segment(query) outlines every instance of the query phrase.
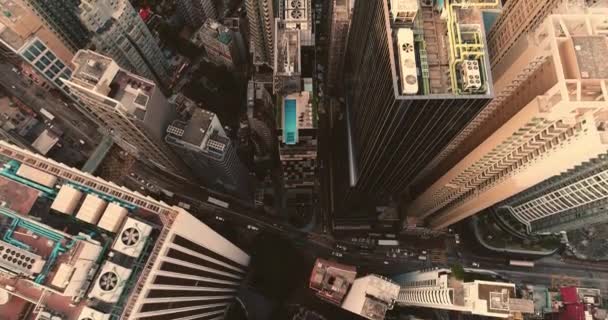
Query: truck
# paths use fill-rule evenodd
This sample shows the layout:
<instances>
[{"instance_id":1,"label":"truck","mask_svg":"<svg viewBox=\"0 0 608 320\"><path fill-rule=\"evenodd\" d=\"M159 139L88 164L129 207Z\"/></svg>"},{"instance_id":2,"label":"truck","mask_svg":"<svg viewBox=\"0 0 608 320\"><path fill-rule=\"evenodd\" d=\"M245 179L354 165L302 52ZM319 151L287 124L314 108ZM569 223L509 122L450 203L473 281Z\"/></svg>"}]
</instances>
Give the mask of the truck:
<instances>
[{"instance_id":1,"label":"truck","mask_svg":"<svg viewBox=\"0 0 608 320\"><path fill-rule=\"evenodd\" d=\"M53 121L55 117L54 115L44 108L42 108L41 107L40 112L48 121Z\"/></svg>"},{"instance_id":2,"label":"truck","mask_svg":"<svg viewBox=\"0 0 608 320\"><path fill-rule=\"evenodd\" d=\"M209 196L207 202L224 208L228 208L229 206L229 204L227 202L217 199L213 197Z\"/></svg>"},{"instance_id":3,"label":"truck","mask_svg":"<svg viewBox=\"0 0 608 320\"><path fill-rule=\"evenodd\" d=\"M516 260L509 260L509 265L512 266L527 267L531 268L535 266L534 262L530 261Z\"/></svg>"}]
</instances>

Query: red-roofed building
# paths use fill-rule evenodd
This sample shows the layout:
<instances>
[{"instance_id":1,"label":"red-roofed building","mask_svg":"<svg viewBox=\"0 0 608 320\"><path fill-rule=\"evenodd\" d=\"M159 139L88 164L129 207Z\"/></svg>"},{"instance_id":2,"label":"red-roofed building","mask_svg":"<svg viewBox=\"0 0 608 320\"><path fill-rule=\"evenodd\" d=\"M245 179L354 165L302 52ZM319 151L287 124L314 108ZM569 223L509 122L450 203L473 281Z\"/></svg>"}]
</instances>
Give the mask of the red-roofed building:
<instances>
[{"instance_id":1,"label":"red-roofed building","mask_svg":"<svg viewBox=\"0 0 608 320\"><path fill-rule=\"evenodd\" d=\"M152 13L149 7L144 7L146 8L142 8L139 10L139 14L141 18L144 22L148 22L147 21L152 15Z\"/></svg>"}]
</instances>

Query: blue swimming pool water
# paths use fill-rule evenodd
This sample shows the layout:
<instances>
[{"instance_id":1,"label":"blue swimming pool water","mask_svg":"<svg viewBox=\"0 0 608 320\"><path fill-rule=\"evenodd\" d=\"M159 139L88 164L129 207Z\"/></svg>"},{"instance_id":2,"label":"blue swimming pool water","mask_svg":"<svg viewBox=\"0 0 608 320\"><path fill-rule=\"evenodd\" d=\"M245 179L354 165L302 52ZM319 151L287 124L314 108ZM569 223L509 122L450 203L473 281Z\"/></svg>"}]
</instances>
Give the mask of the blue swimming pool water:
<instances>
[{"instance_id":1,"label":"blue swimming pool water","mask_svg":"<svg viewBox=\"0 0 608 320\"><path fill-rule=\"evenodd\" d=\"M286 144L295 144L296 142L297 119L296 108L296 100L292 99L286 99L284 103L284 140Z\"/></svg>"}]
</instances>

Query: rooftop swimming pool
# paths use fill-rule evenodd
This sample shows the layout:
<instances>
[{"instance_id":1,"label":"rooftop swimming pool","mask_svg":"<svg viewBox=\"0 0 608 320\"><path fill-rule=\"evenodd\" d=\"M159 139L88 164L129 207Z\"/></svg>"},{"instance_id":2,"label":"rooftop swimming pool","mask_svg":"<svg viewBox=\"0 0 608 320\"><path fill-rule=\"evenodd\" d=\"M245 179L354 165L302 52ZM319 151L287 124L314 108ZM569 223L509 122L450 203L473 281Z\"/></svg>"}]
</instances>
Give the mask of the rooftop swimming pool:
<instances>
[{"instance_id":1,"label":"rooftop swimming pool","mask_svg":"<svg viewBox=\"0 0 608 320\"><path fill-rule=\"evenodd\" d=\"M286 99L284 102L284 125L283 140L285 144L295 144L297 141L297 116L296 99Z\"/></svg>"}]
</instances>

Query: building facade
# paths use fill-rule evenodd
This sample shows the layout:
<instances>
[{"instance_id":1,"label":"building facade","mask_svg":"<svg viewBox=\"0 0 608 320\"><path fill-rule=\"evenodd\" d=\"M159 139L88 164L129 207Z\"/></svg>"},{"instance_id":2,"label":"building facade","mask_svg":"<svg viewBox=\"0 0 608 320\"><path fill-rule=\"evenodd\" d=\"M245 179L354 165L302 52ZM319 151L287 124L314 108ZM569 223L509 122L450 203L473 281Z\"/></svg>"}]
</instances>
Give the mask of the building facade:
<instances>
[{"instance_id":1,"label":"building facade","mask_svg":"<svg viewBox=\"0 0 608 320\"><path fill-rule=\"evenodd\" d=\"M112 58L116 63L130 71L154 81L163 88L167 86L170 79L168 63L162 53L157 40L151 33L145 23L137 13L128 0L111 1L107 0L83 0L79 6L81 22L93 33L92 41L97 51Z\"/></svg>"},{"instance_id":2,"label":"building facade","mask_svg":"<svg viewBox=\"0 0 608 320\"><path fill-rule=\"evenodd\" d=\"M171 173L180 174L185 172L183 163L164 142L164 133L170 122L174 120L176 116L174 108L169 103L156 84L152 81L135 75L123 69L112 59L89 50L80 50L75 56L72 62L75 66L75 70L70 79L63 81L70 89L83 103L87 112L95 117L96 121L109 130L110 134L118 145L138 159L153 165Z\"/></svg>"},{"instance_id":3,"label":"building facade","mask_svg":"<svg viewBox=\"0 0 608 320\"><path fill-rule=\"evenodd\" d=\"M412 180L488 102L494 96L481 14L482 9L495 7L489 2L470 3L466 9L451 1L445 1L442 6L411 2L412 6L397 6L401 1L355 1L346 57L346 93L345 132L347 149L342 160L345 165L335 194L345 195L336 200L336 209L334 213L334 229L342 225L377 219L368 207L386 204L390 199L399 200L407 193ZM475 40L455 37L455 30L476 34ZM462 50L467 43L477 42L475 52ZM468 15L468 21L459 22L460 15ZM438 39L438 34L447 36ZM440 19L441 14L448 19Z\"/></svg>"},{"instance_id":4,"label":"building facade","mask_svg":"<svg viewBox=\"0 0 608 320\"><path fill-rule=\"evenodd\" d=\"M432 228L440 229L485 209L553 176L557 175L606 152L607 148L603 122L606 107L604 83L608 73L604 73L606 64L596 58L608 53L608 46L597 32L603 26L601 21L606 15L601 12L590 12L583 9L578 14L550 15L533 34L520 39L495 69L504 68L495 82L498 95L488 107L500 111L500 115L487 120L476 139L485 132L492 132L487 138L419 195L408 208L409 214L426 219ZM592 27L588 30L583 30L576 25L587 22Z\"/></svg>"},{"instance_id":5,"label":"building facade","mask_svg":"<svg viewBox=\"0 0 608 320\"><path fill-rule=\"evenodd\" d=\"M55 86L64 93L69 94L66 87L59 79L68 79L72 73L71 62L73 55L72 48L66 40L59 37L35 11L24 3L17 1L1 3L0 7L4 13L0 18L0 42L5 49L6 53L16 57L15 62L26 61L44 79L52 86Z\"/></svg>"},{"instance_id":6,"label":"building facade","mask_svg":"<svg viewBox=\"0 0 608 320\"><path fill-rule=\"evenodd\" d=\"M217 6L217 2L221 3L221 1L213 0L178 0L176 3L176 9L180 16L183 17L188 25L193 28L198 28L208 19L218 19L220 14L222 13L222 8Z\"/></svg>"},{"instance_id":7,"label":"building facade","mask_svg":"<svg viewBox=\"0 0 608 320\"><path fill-rule=\"evenodd\" d=\"M14 2L24 4L34 10L44 21L47 26L73 51L84 48L89 44L91 35L81 22L78 16L78 5L80 1L76 0L55 1L41 0L14 0Z\"/></svg>"},{"instance_id":8,"label":"building facade","mask_svg":"<svg viewBox=\"0 0 608 320\"><path fill-rule=\"evenodd\" d=\"M2 249L4 254L0 263L3 275L0 280L3 287L9 285L13 290L1 290L0 311L5 317L50 319L56 317L75 319L133 319L198 317L221 319L231 304L244 277L250 259L247 254L181 208L173 207L125 188L4 142L0 140L0 157L5 165L0 173L2 201L7 205L0 208L0 220L12 226L3 231ZM22 201L14 201L10 192L22 195ZM96 232L84 233L96 225ZM27 233L35 236L20 236Z\"/></svg>"},{"instance_id":9,"label":"building facade","mask_svg":"<svg viewBox=\"0 0 608 320\"><path fill-rule=\"evenodd\" d=\"M393 279L401 286L396 302L396 306L407 307L417 307L456 311L480 316L500 318L509 318L513 312L521 310L514 310L514 302L520 300L515 298L515 285L511 283L482 281L476 280L469 282L465 282L456 278L449 269L433 269L426 271L416 271L397 276Z\"/></svg>"},{"instance_id":10,"label":"building facade","mask_svg":"<svg viewBox=\"0 0 608 320\"><path fill-rule=\"evenodd\" d=\"M344 61L346 50L346 46L350 24L351 13L349 0L333 0L330 5L331 15L329 41L327 73L327 84L330 94L334 95L340 92L343 82L343 75Z\"/></svg>"},{"instance_id":11,"label":"building facade","mask_svg":"<svg viewBox=\"0 0 608 320\"><path fill-rule=\"evenodd\" d=\"M526 226L528 233L538 233L568 231L591 225L608 221L608 212L606 208L608 197L608 161L606 153L598 157L582 163L567 171L546 180L492 207L500 214L511 215Z\"/></svg>"},{"instance_id":12,"label":"building facade","mask_svg":"<svg viewBox=\"0 0 608 320\"><path fill-rule=\"evenodd\" d=\"M212 112L197 108L187 122L176 120L167 128L165 140L186 163L201 181L209 188L228 193L244 199L253 199L253 189L248 170L240 161L235 147L230 139L226 134L217 116Z\"/></svg>"},{"instance_id":13,"label":"building facade","mask_svg":"<svg viewBox=\"0 0 608 320\"><path fill-rule=\"evenodd\" d=\"M250 47L250 51L252 54L254 65L263 65L272 66L272 63L274 55L274 40L273 42L275 24L274 19L274 15L273 0L245 0L245 3L249 25Z\"/></svg>"},{"instance_id":14,"label":"building facade","mask_svg":"<svg viewBox=\"0 0 608 320\"><path fill-rule=\"evenodd\" d=\"M232 30L215 20L207 19L201 27L192 36L191 41L194 45L200 48L204 48L208 58L215 64L225 66L229 69L234 69L240 62L240 53L235 34Z\"/></svg>"}]
</instances>

